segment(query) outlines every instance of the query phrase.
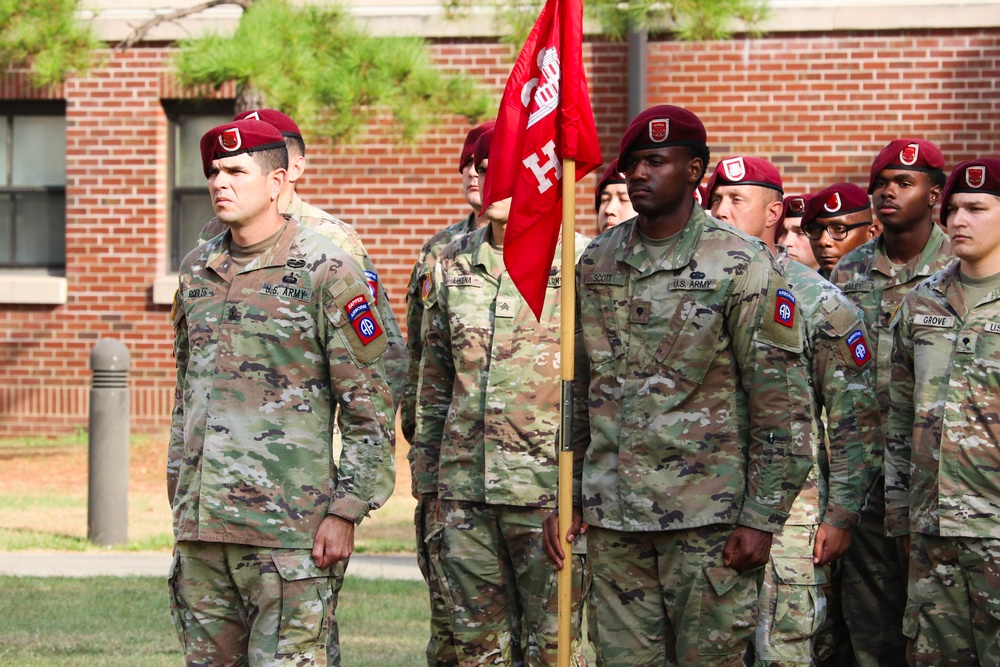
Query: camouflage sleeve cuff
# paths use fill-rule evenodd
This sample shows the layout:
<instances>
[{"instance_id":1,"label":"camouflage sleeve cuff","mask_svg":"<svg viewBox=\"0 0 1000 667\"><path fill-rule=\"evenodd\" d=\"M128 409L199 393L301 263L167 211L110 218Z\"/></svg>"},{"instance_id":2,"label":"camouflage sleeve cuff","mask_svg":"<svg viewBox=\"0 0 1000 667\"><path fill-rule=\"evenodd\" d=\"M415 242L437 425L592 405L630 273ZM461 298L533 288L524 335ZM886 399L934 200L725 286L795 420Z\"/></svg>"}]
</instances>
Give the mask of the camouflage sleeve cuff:
<instances>
[{"instance_id":1,"label":"camouflage sleeve cuff","mask_svg":"<svg viewBox=\"0 0 1000 667\"><path fill-rule=\"evenodd\" d=\"M413 488L416 493L420 495L429 494L437 494L438 490L438 475L436 471L432 473L420 473L413 476Z\"/></svg>"},{"instance_id":2,"label":"camouflage sleeve cuff","mask_svg":"<svg viewBox=\"0 0 1000 667\"><path fill-rule=\"evenodd\" d=\"M822 521L833 527L840 529L851 529L856 525L859 519L859 513L850 511L841 506L830 503L827 508Z\"/></svg>"},{"instance_id":3,"label":"camouflage sleeve cuff","mask_svg":"<svg viewBox=\"0 0 1000 667\"><path fill-rule=\"evenodd\" d=\"M334 514L350 521L359 525L369 512L369 504L356 497L345 494L337 494L330 506L327 514Z\"/></svg>"},{"instance_id":4,"label":"camouflage sleeve cuff","mask_svg":"<svg viewBox=\"0 0 1000 667\"><path fill-rule=\"evenodd\" d=\"M780 532L789 515L787 512L783 512L775 508L763 505L748 497L745 496L743 506L736 524L767 532L774 533Z\"/></svg>"}]
</instances>

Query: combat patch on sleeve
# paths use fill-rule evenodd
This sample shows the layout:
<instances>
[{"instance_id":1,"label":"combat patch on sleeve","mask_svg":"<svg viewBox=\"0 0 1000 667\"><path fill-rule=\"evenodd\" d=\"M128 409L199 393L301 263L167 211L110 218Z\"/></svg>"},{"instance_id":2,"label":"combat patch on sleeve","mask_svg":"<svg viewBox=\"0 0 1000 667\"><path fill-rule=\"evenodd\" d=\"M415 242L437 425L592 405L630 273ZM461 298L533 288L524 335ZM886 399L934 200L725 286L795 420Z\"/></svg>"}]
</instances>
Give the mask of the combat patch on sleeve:
<instances>
[{"instance_id":1,"label":"combat patch on sleeve","mask_svg":"<svg viewBox=\"0 0 1000 667\"><path fill-rule=\"evenodd\" d=\"M803 339L802 328L796 321L796 299L793 293L788 289L783 280L779 280L777 285L772 281L769 287L764 311L756 338L762 342L788 351L799 352L803 350Z\"/></svg>"},{"instance_id":2,"label":"combat patch on sleeve","mask_svg":"<svg viewBox=\"0 0 1000 667\"><path fill-rule=\"evenodd\" d=\"M373 300L373 305L377 307L378 303L379 281L377 272L373 270L366 270L364 272Z\"/></svg>"},{"instance_id":3,"label":"combat patch on sleeve","mask_svg":"<svg viewBox=\"0 0 1000 667\"><path fill-rule=\"evenodd\" d=\"M858 328L847 335L843 340L843 342L847 349L849 358L853 359L855 365L859 368L865 368L872 358L871 351L862 329Z\"/></svg>"},{"instance_id":4,"label":"combat patch on sleeve","mask_svg":"<svg viewBox=\"0 0 1000 667\"><path fill-rule=\"evenodd\" d=\"M434 289L434 281L432 272L428 272L424 277L421 286L421 298L424 303L428 302L432 297Z\"/></svg>"},{"instance_id":5,"label":"combat patch on sleeve","mask_svg":"<svg viewBox=\"0 0 1000 667\"><path fill-rule=\"evenodd\" d=\"M332 299L325 306L327 318L334 327L341 331L350 348L352 354L360 364L367 365L378 359L387 350L388 340L381 325L377 311L371 307L368 283L355 285L335 295L329 287L327 293Z\"/></svg>"}]
</instances>

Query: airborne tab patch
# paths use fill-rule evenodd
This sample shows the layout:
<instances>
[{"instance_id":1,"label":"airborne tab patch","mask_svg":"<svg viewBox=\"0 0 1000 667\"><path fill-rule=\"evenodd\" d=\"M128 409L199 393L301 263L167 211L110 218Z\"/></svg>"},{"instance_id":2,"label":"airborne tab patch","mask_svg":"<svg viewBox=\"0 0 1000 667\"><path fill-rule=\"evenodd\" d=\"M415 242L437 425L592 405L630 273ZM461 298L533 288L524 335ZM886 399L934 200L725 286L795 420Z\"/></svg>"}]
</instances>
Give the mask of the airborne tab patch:
<instances>
[{"instance_id":1,"label":"airborne tab patch","mask_svg":"<svg viewBox=\"0 0 1000 667\"><path fill-rule=\"evenodd\" d=\"M349 320L360 338L362 342L366 346L384 333L372 313L367 299L363 296L358 296L348 302L345 308Z\"/></svg>"},{"instance_id":2,"label":"airborne tab patch","mask_svg":"<svg viewBox=\"0 0 1000 667\"><path fill-rule=\"evenodd\" d=\"M857 365L862 366L871 359L870 349L865 339L862 331L859 329L852 332L847 338L847 344Z\"/></svg>"},{"instance_id":3,"label":"airborne tab patch","mask_svg":"<svg viewBox=\"0 0 1000 667\"><path fill-rule=\"evenodd\" d=\"M776 295L776 301L774 315L774 321L787 327L791 328L794 326L795 308L795 298L793 294L787 290L783 289L778 289Z\"/></svg>"}]
</instances>

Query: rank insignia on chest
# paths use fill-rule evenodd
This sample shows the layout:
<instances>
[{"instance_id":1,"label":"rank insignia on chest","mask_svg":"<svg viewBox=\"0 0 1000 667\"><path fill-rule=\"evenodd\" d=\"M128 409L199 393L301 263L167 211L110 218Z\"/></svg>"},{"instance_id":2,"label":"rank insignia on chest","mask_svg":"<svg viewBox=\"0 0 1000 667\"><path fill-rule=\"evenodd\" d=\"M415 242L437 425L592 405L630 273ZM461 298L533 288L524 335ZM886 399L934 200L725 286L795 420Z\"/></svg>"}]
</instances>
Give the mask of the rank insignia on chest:
<instances>
[{"instance_id":1,"label":"rank insignia on chest","mask_svg":"<svg viewBox=\"0 0 1000 667\"><path fill-rule=\"evenodd\" d=\"M794 324L795 310L795 298L793 294L787 290L783 289L777 289L774 317L774 321L787 327L792 328Z\"/></svg>"},{"instance_id":2,"label":"rank insignia on chest","mask_svg":"<svg viewBox=\"0 0 1000 667\"><path fill-rule=\"evenodd\" d=\"M871 359L870 349L861 330L855 330L848 335L847 342L849 348L857 365L862 366Z\"/></svg>"},{"instance_id":3,"label":"rank insignia on chest","mask_svg":"<svg viewBox=\"0 0 1000 667\"><path fill-rule=\"evenodd\" d=\"M371 308L367 300L364 296L358 296L351 300L345 307L349 320L357 333L363 344L367 345L379 337L383 332L378 323L371 312Z\"/></svg>"},{"instance_id":4,"label":"rank insignia on chest","mask_svg":"<svg viewBox=\"0 0 1000 667\"><path fill-rule=\"evenodd\" d=\"M365 270L364 273L373 298L373 305L378 306L378 275L375 271L369 270Z\"/></svg>"}]
</instances>

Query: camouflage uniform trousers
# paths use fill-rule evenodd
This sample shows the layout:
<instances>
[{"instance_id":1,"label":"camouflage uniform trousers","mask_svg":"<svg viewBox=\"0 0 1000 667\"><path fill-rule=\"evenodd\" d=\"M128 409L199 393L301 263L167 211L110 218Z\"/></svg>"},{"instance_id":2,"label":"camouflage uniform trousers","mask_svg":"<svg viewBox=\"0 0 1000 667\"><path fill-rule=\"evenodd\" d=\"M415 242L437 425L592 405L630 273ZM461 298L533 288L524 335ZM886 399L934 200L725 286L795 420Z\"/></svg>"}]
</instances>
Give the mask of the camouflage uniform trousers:
<instances>
[{"instance_id":1,"label":"camouflage uniform trousers","mask_svg":"<svg viewBox=\"0 0 1000 667\"><path fill-rule=\"evenodd\" d=\"M622 532L591 526L588 532L587 564L592 577L590 604L590 635L596 649L598 666L633 667L742 667L757 624L757 599L761 568L740 574L723 565L723 549L734 527L730 525L711 525L683 530L648 532Z\"/></svg>"},{"instance_id":2,"label":"camouflage uniform trousers","mask_svg":"<svg viewBox=\"0 0 1000 667\"><path fill-rule=\"evenodd\" d=\"M759 620L754 641L756 654L755 667L782 667L786 665L815 665L814 642L818 631L826 617L826 599L821 586L827 579L824 567L813 565L812 556L818 527L814 525L807 526L787 525L773 537L769 561L766 567L759 597Z\"/></svg>"},{"instance_id":3,"label":"camouflage uniform trousers","mask_svg":"<svg viewBox=\"0 0 1000 667\"><path fill-rule=\"evenodd\" d=\"M982 538L938 537L912 532L909 596L904 624L904 633L913 639L913 651L916 667L971 666L1000 667L1000 539Z\"/></svg>"},{"instance_id":4,"label":"camouflage uniform trousers","mask_svg":"<svg viewBox=\"0 0 1000 667\"><path fill-rule=\"evenodd\" d=\"M334 603L332 570L318 568L307 549L276 549L238 544L182 541L177 543L168 580L172 618L186 656L186 664L192 667L241 666L278 666L327 665L327 642Z\"/></svg>"},{"instance_id":5,"label":"camouflage uniform trousers","mask_svg":"<svg viewBox=\"0 0 1000 667\"><path fill-rule=\"evenodd\" d=\"M426 658L428 667L456 667L458 663L454 647L451 626L451 608L446 602L446 598L442 591L439 562L431 563L430 540L438 548L440 541L440 525L436 520L436 495L425 494L420 496L415 511L416 542L418 565L423 576L428 585L430 602L430 636L426 649ZM435 561L440 554L438 549L434 555Z\"/></svg>"},{"instance_id":6,"label":"camouflage uniform trousers","mask_svg":"<svg viewBox=\"0 0 1000 667\"><path fill-rule=\"evenodd\" d=\"M906 601L906 575L908 567L902 539L885 537L884 514L863 513L853 530L851 544L841 559L843 569L842 590L843 611L858 667L906 667L905 654L907 640L901 631Z\"/></svg>"},{"instance_id":7,"label":"camouflage uniform trousers","mask_svg":"<svg viewBox=\"0 0 1000 667\"><path fill-rule=\"evenodd\" d=\"M814 649L818 667L854 667L856 663L851 645L849 632L843 615L842 592L842 561L838 559L827 567L828 574L827 583L822 586L827 603L826 618L815 636Z\"/></svg>"},{"instance_id":8,"label":"camouflage uniform trousers","mask_svg":"<svg viewBox=\"0 0 1000 667\"><path fill-rule=\"evenodd\" d=\"M557 574L542 550L542 522L551 513L550 509L492 505L441 499L439 517L442 527L427 538L432 563L439 563L442 575L442 592L451 608L455 650L461 666L498 665L556 666L558 659L558 617ZM573 620L577 621L582 600L583 571L581 558L573 557ZM580 666L587 664L581 652L579 623L573 623L572 632L571 663Z\"/></svg>"}]
</instances>

